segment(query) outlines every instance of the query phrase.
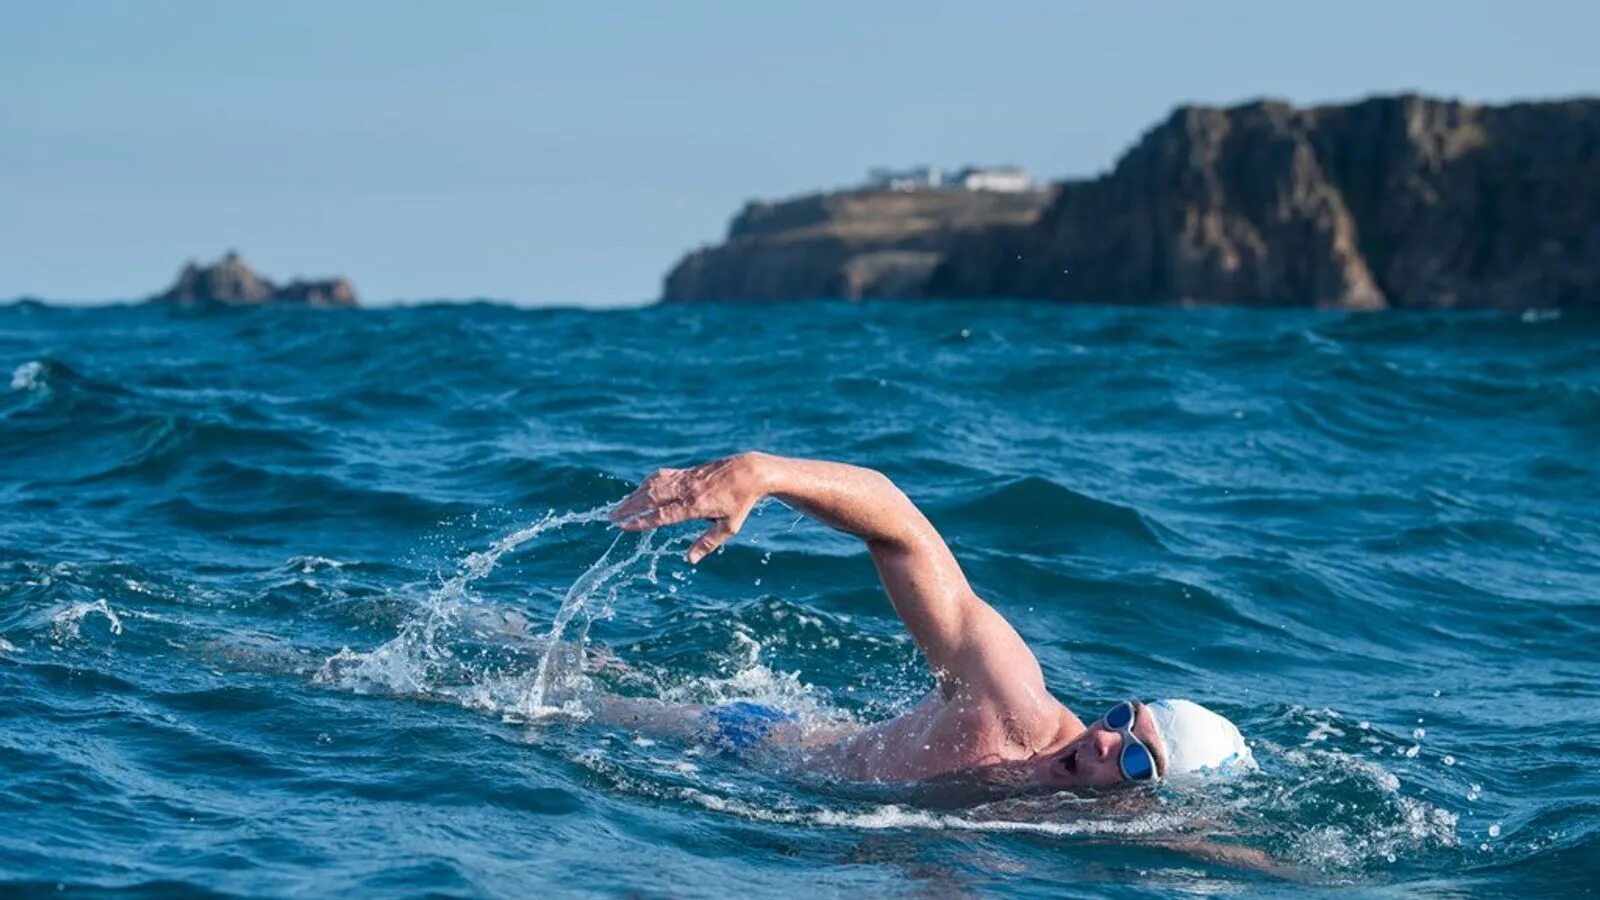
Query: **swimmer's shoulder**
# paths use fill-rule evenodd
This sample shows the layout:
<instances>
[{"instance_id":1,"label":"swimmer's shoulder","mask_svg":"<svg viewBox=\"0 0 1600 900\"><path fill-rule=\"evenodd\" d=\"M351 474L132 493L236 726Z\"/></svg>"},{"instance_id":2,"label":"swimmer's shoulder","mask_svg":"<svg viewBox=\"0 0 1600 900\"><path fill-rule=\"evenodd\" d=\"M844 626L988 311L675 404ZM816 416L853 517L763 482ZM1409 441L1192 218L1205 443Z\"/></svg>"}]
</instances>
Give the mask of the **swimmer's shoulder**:
<instances>
[{"instance_id":1,"label":"swimmer's shoulder","mask_svg":"<svg viewBox=\"0 0 1600 900\"><path fill-rule=\"evenodd\" d=\"M1083 733L1087 729L1077 715L1046 691L1026 687L1019 690L995 692L985 705L990 711L991 720L1009 744L1035 752L1048 747L1061 745Z\"/></svg>"}]
</instances>

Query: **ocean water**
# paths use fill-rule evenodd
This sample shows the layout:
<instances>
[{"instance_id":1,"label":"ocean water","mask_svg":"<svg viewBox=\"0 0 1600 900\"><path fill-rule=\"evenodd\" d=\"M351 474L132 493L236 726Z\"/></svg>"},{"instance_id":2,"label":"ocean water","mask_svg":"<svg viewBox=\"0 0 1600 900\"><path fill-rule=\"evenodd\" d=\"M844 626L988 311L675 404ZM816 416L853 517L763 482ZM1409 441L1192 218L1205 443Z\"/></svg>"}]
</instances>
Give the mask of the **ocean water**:
<instances>
[{"instance_id":1,"label":"ocean water","mask_svg":"<svg viewBox=\"0 0 1600 900\"><path fill-rule=\"evenodd\" d=\"M1174 896L1252 891L1457 896L1592 894L1600 868L1600 320L1564 316L1141 310L963 303L686 307L598 312L459 306L357 311L0 308L0 693L0 893L282 896ZM693 569L680 558L695 530L620 536L601 513L649 471L750 448L847 460L883 469L931 514L984 595L1030 640L1057 695L1088 720L1122 697L1192 696L1236 718L1263 765L1256 775L1207 788L967 800L920 788L833 784L587 719L580 688L687 701L759 699L816 719L876 720L904 709L932 685L855 544L773 502L722 552Z\"/></svg>"}]
</instances>

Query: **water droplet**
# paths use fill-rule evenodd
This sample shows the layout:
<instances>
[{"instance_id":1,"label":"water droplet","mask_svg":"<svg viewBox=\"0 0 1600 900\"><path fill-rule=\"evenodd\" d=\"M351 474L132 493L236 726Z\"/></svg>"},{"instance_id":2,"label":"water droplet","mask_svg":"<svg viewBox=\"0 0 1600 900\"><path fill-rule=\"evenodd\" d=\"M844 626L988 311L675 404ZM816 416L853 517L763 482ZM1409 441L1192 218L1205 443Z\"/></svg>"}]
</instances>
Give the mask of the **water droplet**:
<instances>
[{"instance_id":1,"label":"water droplet","mask_svg":"<svg viewBox=\"0 0 1600 900\"><path fill-rule=\"evenodd\" d=\"M1453 755L1447 755L1443 757L1442 761L1445 766L1454 766L1456 761Z\"/></svg>"},{"instance_id":2,"label":"water droplet","mask_svg":"<svg viewBox=\"0 0 1600 900\"><path fill-rule=\"evenodd\" d=\"M1421 740L1425 735L1425 729L1419 727L1413 730L1412 735L1415 740Z\"/></svg>"},{"instance_id":3,"label":"water droplet","mask_svg":"<svg viewBox=\"0 0 1600 900\"><path fill-rule=\"evenodd\" d=\"M1390 853L1385 855L1386 861L1390 863L1395 863L1397 860L1396 854Z\"/></svg>"},{"instance_id":4,"label":"water droplet","mask_svg":"<svg viewBox=\"0 0 1600 900\"><path fill-rule=\"evenodd\" d=\"M1491 837L1499 837L1502 831L1502 827L1500 823L1494 823L1488 829L1488 835Z\"/></svg>"},{"instance_id":5,"label":"water droplet","mask_svg":"<svg viewBox=\"0 0 1600 900\"><path fill-rule=\"evenodd\" d=\"M1415 758L1420 751L1420 745L1412 745L1411 747L1407 748L1404 754L1407 758Z\"/></svg>"}]
</instances>

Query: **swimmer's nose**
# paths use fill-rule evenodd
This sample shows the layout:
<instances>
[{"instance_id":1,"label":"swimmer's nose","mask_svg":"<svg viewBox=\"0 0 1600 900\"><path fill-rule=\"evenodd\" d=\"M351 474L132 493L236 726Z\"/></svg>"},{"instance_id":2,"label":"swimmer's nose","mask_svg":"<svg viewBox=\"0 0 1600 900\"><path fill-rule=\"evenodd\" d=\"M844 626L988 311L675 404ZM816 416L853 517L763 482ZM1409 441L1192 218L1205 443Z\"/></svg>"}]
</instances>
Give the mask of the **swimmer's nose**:
<instances>
[{"instance_id":1,"label":"swimmer's nose","mask_svg":"<svg viewBox=\"0 0 1600 900\"><path fill-rule=\"evenodd\" d=\"M1103 760L1109 758L1115 751L1120 737L1119 733L1104 730L1094 735L1093 742L1098 757Z\"/></svg>"}]
</instances>

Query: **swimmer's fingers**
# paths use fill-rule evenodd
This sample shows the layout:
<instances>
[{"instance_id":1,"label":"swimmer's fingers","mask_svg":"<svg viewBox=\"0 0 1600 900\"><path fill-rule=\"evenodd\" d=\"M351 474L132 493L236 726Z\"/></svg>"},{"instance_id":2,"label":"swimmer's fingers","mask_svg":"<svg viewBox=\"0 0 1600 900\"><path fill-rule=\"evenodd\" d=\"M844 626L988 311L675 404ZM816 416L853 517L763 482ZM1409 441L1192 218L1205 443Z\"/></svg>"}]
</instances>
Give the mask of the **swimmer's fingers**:
<instances>
[{"instance_id":1,"label":"swimmer's fingers","mask_svg":"<svg viewBox=\"0 0 1600 900\"><path fill-rule=\"evenodd\" d=\"M738 531L759 493L751 491L749 479L739 475L746 470L738 464L738 457L711 461L687 470L661 469L644 480L637 489L613 508L609 516L619 527L629 531L642 531L696 519L708 519L728 522L730 529L691 561L696 561Z\"/></svg>"},{"instance_id":2,"label":"swimmer's fingers","mask_svg":"<svg viewBox=\"0 0 1600 900\"><path fill-rule=\"evenodd\" d=\"M726 525L726 520L717 520L715 525L697 539L686 554L687 561L692 564L696 564L715 550L733 535L733 531Z\"/></svg>"},{"instance_id":3,"label":"swimmer's fingers","mask_svg":"<svg viewBox=\"0 0 1600 900\"><path fill-rule=\"evenodd\" d=\"M635 527L635 523L642 517L656 512L659 508L658 504L642 492L635 492L613 507L608 515L612 521L626 530L640 530L641 526Z\"/></svg>"},{"instance_id":4,"label":"swimmer's fingers","mask_svg":"<svg viewBox=\"0 0 1600 900\"><path fill-rule=\"evenodd\" d=\"M699 537L691 547L686 556L688 563L696 564L714 551L740 530L746 516L742 513L738 515L716 519L712 527Z\"/></svg>"},{"instance_id":5,"label":"swimmer's fingers","mask_svg":"<svg viewBox=\"0 0 1600 900\"><path fill-rule=\"evenodd\" d=\"M622 525L639 516L678 501L679 491L676 483L681 472L674 469L660 469L645 479L634 491L613 507L609 514L612 521Z\"/></svg>"},{"instance_id":6,"label":"swimmer's fingers","mask_svg":"<svg viewBox=\"0 0 1600 900\"><path fill-rule=\"evenodd\" d=\"M699 517L692 513L687 504L677 503L670 503L654 508L646 508L639 512L619 519L613 513L613 518L621 529L628 531L643 531L677 523Z\"/></svg>"}]
</instances>

